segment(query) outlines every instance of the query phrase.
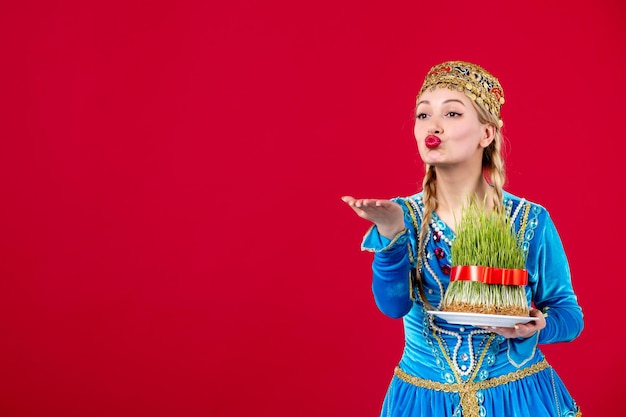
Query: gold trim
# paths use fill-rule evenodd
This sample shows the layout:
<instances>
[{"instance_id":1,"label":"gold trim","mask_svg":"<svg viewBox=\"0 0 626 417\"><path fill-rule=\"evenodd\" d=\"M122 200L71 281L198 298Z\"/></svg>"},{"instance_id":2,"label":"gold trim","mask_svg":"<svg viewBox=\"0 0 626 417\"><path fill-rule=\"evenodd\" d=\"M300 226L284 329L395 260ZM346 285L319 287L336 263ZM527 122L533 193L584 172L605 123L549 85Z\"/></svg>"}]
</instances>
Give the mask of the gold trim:
<instances>
[{"instance_id":1,"label":"gold trim","mask_svg":"<svg viewBox=\"0 0 626 417\"><path fill-rule=\"evenodd\" d=\"M381 249L376 249L364 247L365 240L369 234L373 232L375 225L372 225L367 231L364 236L361 246L362 250L373 253L381 252L386 250L393 246L403 235L407 233L407 229L406 227L401 231L396 234L390 241L390 242Z\"/></svg>"},{"instance_id":2,"label":"gold trim","mask_svg":"<svg viewBox=\"0 0 626 417\"><path fill-rule=\"evenodd\" d=\"M504 96L503 89L498 79L483 68L475 64L463 61L448 61L434 66L430 69L418 94L418 98L428 89L433 89L438 86L447 88L453 90L461 91L472 100L483 107L497 118L499 122L499 127L502 127L502 121L500 115L501 108L505 101Z\"/></svg>"},{"instance_id":3,"label":"gold trim","mask_svg":"<svg viewBox=\"0 0 626 417\"><path fill-rule=\"evenodd\" d=\"M417 274L421 273L417 269L417 265L414 269L413 266L419 264L419 258L420 254L413 255L413 251L410 241L407 244L408 253L412 271L414 270L414 272L409 273L409 293L410 297L413 302L417 302L418 298L415 294L415 288L419 288L418 279ZM419 239L419 232L418 227L417 216L414 209L408 199L404 199L404 203L411 218L412 224L415 230L416 235L416 239ZM422 300L423 302L426 300Z\"/></svg>"},{"instance_id":4,"label":"gold trim","mask_svg":"<svg viewBox=\"0 0 626 417\"><path fill-rule=\"evenodd\" d=\"M530 203L526 203L524 207L519 231L518 232L518 241L520 246L523 244L524 240L525 231L527 226L530 209Z\"/></svg>"},{"instance_id":5,"label":"gold trim","mask_svg":"<svg viewBox=\"0 0 626 417\"><path fill-rule=\"evenodd\" d=\"M477 395L477 391L491 388L521 379L539 372L550 367L545 359L527 368L509 373L509 374L479 382L468 381L449 384L423 379L409 374L402 370L399 366L394 369L394 375L403 381L418 387L444 392L459 393L461 397L461 404L464 417L479 417L479 407Z\"/></svg>"},{"instance_id":6,"label":"gold trim","mask_svg":"<svg viewBox=\"0 0 626 417\"><path fill-rule=\"evenodd\" d=\"M411 221L417 237L418 235L419 237L419 232L418 225L417 216L414 209L408 200L407 198L404 202L404 203L411 218ZM419 257L419 254L413 255L410 245L409 246L409 255L410 261L412 265L417 263L415 256Z\"/></svg>"}]
</instances>

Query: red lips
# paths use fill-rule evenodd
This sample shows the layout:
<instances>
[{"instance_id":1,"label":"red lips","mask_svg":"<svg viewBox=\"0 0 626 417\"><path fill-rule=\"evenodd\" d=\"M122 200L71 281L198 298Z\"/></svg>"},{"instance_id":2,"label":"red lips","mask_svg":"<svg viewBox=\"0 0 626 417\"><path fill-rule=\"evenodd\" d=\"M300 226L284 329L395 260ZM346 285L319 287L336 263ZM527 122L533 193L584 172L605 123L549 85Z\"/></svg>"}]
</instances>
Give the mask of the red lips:
<instances>
[{"instance_id":1,"label":"red lips","mask_svg":"<svg viewBox=\"0 0 626 417\"><path fill-rule=\"evenodd\" d=\"M425 138L425 144L428 148L433 149L438 147L441 143L441 139L438 137L434 135L430 135Z\"/></svg>"}]
</instances>

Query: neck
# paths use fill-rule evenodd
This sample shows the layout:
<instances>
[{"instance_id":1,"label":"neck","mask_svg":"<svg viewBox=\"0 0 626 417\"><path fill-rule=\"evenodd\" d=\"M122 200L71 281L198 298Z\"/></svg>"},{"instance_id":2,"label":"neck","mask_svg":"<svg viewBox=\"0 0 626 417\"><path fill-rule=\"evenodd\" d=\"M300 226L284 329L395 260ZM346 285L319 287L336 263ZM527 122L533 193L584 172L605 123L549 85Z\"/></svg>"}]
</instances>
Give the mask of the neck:
<instances>
[{"instance_id":1,"label":"neck","mask_svg":"<svg viewBox=\"0 0 626 417\"><path fill-rule=\"evenodd\" d=\"M493 208L492 196L493 190L483 176L482 171L473 175L467 175L467 173L455 173L444 170L437 169L436 197L437 201L437 212L440 218L446 222L451 228L461 217L462 209L470 197L475 197L478 202L485 202L485 207L489 210Z\"/></svg>"}]
</instances>

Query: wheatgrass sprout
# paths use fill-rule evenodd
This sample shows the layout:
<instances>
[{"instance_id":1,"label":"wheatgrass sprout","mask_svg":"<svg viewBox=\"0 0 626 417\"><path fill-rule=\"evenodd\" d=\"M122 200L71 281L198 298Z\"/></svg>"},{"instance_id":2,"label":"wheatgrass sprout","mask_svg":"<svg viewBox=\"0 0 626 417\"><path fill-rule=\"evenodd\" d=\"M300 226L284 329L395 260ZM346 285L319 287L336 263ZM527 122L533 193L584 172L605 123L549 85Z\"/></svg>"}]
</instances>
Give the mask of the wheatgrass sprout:
<instances>
[{"instance_id":1,"label":"wheatgrass sprout","mask_svg":"<svg viewBox=\"0 0 626 417\"><path fill-rule=\"evenodd\" d=\"M451 250L452 266L480 266L485 267L524 270L526 260L525 254L519 244L511 221L504 211L487 211L484 205L472 198L464 208L461 221L457 226L456 237L452 244ZM489 284L477 281L456 280L451 281L444 296L442 310L448 311L523 316L527 316L529 312L524 285Z\"/></svg>"}]
</instances>

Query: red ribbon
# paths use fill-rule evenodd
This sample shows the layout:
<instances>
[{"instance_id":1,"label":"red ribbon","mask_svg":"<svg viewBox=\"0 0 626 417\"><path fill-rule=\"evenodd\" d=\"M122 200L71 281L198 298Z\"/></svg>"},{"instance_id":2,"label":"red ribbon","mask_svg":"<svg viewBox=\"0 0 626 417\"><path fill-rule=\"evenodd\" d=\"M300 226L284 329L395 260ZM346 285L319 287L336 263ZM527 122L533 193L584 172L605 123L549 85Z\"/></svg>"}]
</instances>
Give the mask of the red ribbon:
<instances>
[{"instance_id":1,"label":"red ribbon","mask_svg":"<svg viewBox=\"0 0 626 417\"><path fill-rule=\"evenodd\" d=\"M528 271L524 269L515 269L497 268L481 266L464 266L453 266L451 269L450 281L475 281L487 284L508 285L514 285L523 286L528 284Z\"/></svg>"}]
</instances>

